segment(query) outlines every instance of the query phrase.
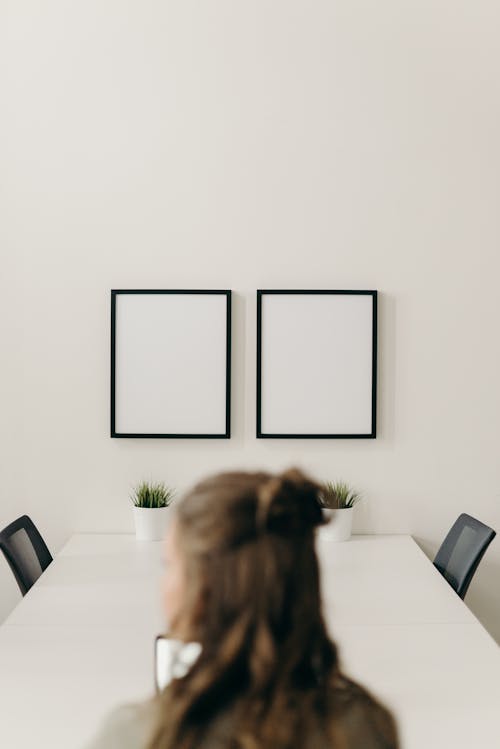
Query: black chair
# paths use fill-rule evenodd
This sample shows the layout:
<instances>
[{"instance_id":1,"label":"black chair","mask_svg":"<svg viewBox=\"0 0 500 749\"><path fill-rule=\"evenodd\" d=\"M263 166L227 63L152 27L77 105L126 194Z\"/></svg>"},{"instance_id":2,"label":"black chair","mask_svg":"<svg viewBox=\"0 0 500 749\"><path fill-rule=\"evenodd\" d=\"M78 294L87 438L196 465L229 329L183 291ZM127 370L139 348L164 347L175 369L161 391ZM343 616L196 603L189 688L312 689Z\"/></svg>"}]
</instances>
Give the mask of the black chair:
<instances>
[{"instance_id":1,"label":"black chair","mask_svg":"<svg viewBox=\"0 0 500 749\"><path fill-rule=\"evenodd\" d=\"M0 548L12 570L23 596L24 596L52 561L52 557L43 539L35 525L28 516L24 515L11 523L0 532Z\"/></svg>"},{"instance_id":2,"label":"black chair","mask_svg":"<svg viewBox=\"0 0 500 749\"><path fill-rule=\"evenodd\" d=\"M435 566L459 596L463 599L478 566L487 548L497 533L494 530L468 514L461 514L448 533L438 551L434 561Z\"/></svg>"}]
</instances>

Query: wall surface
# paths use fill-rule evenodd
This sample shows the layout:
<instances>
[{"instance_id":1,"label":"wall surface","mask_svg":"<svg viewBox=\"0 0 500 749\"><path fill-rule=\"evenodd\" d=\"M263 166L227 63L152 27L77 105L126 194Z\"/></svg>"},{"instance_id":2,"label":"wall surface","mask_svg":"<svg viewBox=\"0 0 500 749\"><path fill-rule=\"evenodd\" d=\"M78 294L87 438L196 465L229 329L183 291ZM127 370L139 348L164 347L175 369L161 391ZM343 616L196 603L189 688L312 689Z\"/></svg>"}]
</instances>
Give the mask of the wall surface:
<instances>
[{"instance_id":1,"label":"wall surface","mask_svg":"<svg viewBox=\"0 0 500 749\"><path fill-rule=\"evenodd\" d=\"M355 521L357 532L411 533L431 556L456 516L466 510L500 530L500 335L499 255L500 121L500 5L489 0L378 0L256 0L252 2L136 0L13 0L2 3L0 28L1 336L0 525L25 512L32 515L55 553L74 531L132 531L129 488L142 477L164 479L182 490L203 474L232 466L279 468L297 463L321 478L344 478L366 494ZM255 289L280 288L377 288L379 292L379 437L374 441L255 440ZM230 288L234 290L233 361L233 436L230 441L109 439L109 290L113 288ZM466 600L485 626L500 640L500 542L497 538L483 561ZM0 619L7 614L19 595L4 563L0 565Z\"/></svg>"}]
</instances>

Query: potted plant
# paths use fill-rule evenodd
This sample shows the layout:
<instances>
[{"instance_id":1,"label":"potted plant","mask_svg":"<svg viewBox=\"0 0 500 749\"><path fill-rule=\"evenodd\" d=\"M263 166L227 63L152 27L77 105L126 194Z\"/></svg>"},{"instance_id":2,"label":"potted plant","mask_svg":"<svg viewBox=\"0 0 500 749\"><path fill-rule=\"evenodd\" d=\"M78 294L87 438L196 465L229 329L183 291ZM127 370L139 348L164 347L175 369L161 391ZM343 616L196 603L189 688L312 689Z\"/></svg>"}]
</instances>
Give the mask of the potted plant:
<instances>
[{"instance_id":1,"label":"potted plant","mask_svg":"<svg viewBox=\"0 0 500 749\"><path fill-rule=\"evenodd\" d=\"M339 481L335 482L325 482L322 486L319 497L325 515L331 522L328 532L331 540L335 542L345 541L349 540L352 532L352 518L354 505L361 499L361 495L350 487L344 482Z\"/></svg>"},{"instance_id":2,"label":"potted plant","mask_svg":"<svg viewBox=\"0 0 500 749\"><path fill-rule=\"evenodd\" d=\"M142 481L133 490L131 497L134 506L133 508L136 536L137 540L146 541L156 541L162 539L166 530L168 519L168 509L174 497L175 491L168 487L162 482L152 482Z\"/></svg>"}]
</instances>

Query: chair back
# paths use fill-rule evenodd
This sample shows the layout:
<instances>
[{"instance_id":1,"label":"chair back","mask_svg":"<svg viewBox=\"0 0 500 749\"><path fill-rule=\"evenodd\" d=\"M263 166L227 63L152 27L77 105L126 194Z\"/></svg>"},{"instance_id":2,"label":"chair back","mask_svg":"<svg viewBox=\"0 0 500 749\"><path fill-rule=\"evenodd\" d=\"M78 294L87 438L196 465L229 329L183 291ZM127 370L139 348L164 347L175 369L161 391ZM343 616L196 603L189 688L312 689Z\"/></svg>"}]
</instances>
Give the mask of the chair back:
<instances>
[{"instance_id":1,"label":"chair back","mask_svg":"<svg viewBox=\"0 0 500 749\"><path fill-rule=\"evenodd\" d=\"M43 539L35 525L26 514L11 523L0 532L0 547L15 577L23 597L51 562L52 557Z\"/></svg>"},{"instance_id":2,"label":"chair back","mask_svg":"<svg viewBox=\"0 0 500 749\"><path fill-rule=\"evenodd\" d=\"M434 560L434 564L458 595L463 599L476 570L487 548L497 533L494 530L473 517L465 513L460 515L446 536Z\"/></svg>"}]
</instances>

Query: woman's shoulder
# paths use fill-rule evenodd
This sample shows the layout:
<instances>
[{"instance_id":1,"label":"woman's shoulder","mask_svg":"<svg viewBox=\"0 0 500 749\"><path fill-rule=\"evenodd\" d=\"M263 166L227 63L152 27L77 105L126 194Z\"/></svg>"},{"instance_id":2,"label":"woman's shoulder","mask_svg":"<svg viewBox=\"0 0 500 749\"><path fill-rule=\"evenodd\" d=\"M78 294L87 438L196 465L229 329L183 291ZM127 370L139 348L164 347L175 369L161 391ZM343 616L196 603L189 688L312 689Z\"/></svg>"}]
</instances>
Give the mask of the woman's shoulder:
<instances>
[{"instance_id":1,"label":"woman's shoulder","mask_svg":"<svg viewBox=\"0 0 500 749\"><path fill-rule=\"evenodd\" d=\"M347 749L399 749L396 725L392 714L362 686L342 676L331 688L331 708L330 713L337 730L342 736L342 745ZM156 721L157 701L151 700L146 702L121 706L109 714L96 737L84 749L142 749L147 745ZM234 724L234 716L225 714L220 716L211 730L207 746L214 747L226 746ZM310 746L315 748L328 746L329 742L320 732L311 737Z\"/></svg>"},{"instance_id":2,"label":"woman's shoulder","mask_svg":"<svg viewBox=\"0 0 500 749\"><path fill-rule=\"evenodd\" d=\"M332 712L346 739L348 748L361 746L365 749L395 749L399 746L396 723L392 713L383 705L365 688L346 677L341 677L332 688Z\"/></svg>"},{"instance_id":3,"label":"woman's shoulder","mask_svg":"<svg viewBox=\"0 0 500 749\"><path fill-rule=\"evenodd\" d=\"M143 749L147 744L150 738L155 719L155 704L152 700L146 702L122 705L113 710L106 718L95 738L84 749Z\"/></svg>"}]
</instances>

